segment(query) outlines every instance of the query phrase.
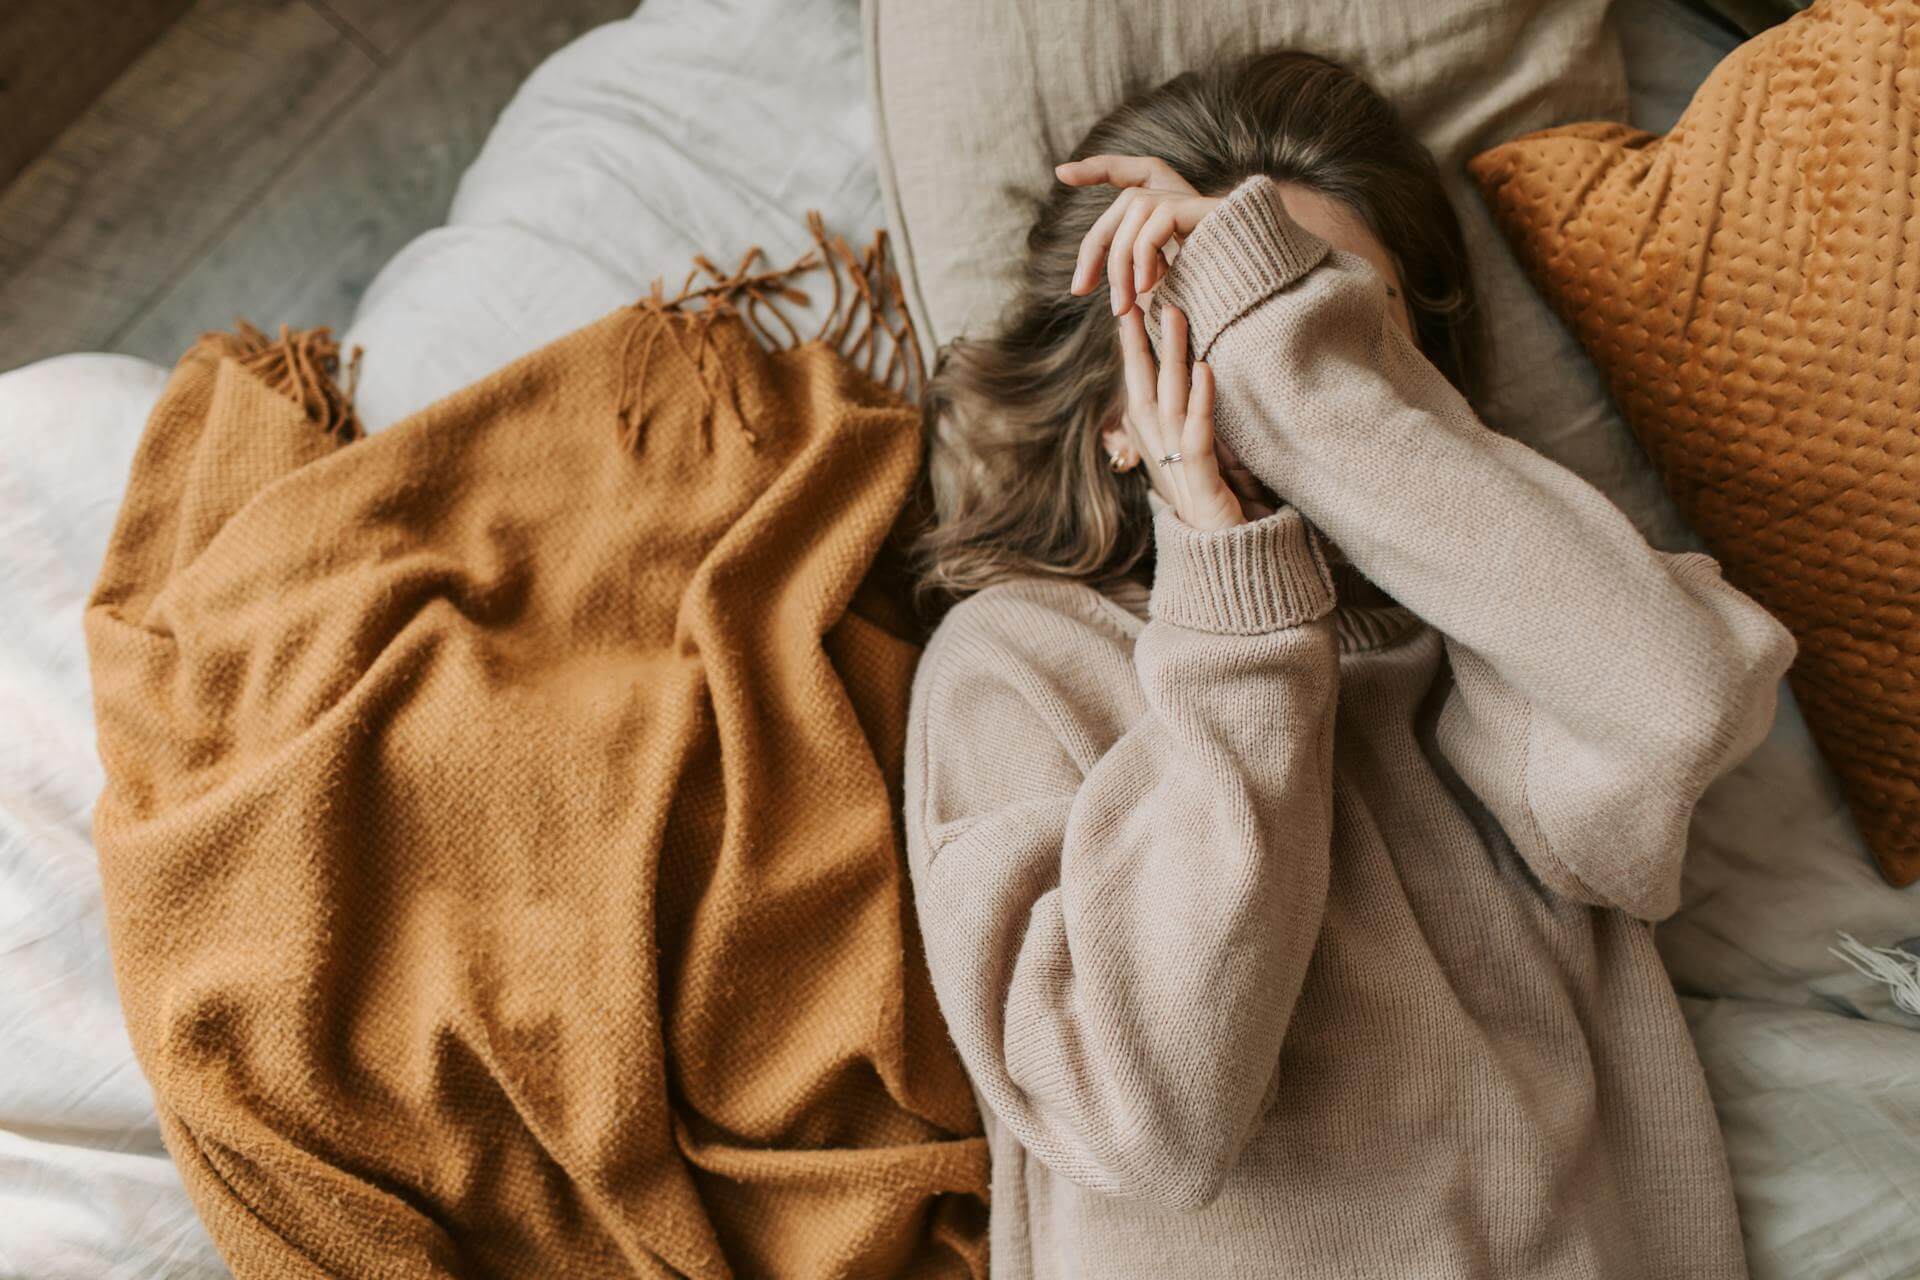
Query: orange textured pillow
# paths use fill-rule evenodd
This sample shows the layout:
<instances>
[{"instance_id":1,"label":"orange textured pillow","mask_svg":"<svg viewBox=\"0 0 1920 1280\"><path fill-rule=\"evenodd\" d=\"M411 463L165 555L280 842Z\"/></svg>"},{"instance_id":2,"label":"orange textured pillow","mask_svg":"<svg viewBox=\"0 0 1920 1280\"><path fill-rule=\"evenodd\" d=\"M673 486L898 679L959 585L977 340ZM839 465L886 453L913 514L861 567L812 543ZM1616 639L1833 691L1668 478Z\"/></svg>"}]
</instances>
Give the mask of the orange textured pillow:
<instances>
[{"instance_id":1,"label":"orange textured pillow","mask_svg":"<svg viewBox=\"0 0 1920 1280\"><path fill-rule=\"evenodd\" d=\"M1823 1L1741 46L1710 77L1665 138L1613 123L1532 132L1475 157L1470 169L1524 267L1609 377L1616 398L1679 505L1733 580L1791 626L1802 647L1790 679L1816 739L1839 776L1864 838L1894 885L1920 879L1920 2Z\"/></svg>"}]
</instances>

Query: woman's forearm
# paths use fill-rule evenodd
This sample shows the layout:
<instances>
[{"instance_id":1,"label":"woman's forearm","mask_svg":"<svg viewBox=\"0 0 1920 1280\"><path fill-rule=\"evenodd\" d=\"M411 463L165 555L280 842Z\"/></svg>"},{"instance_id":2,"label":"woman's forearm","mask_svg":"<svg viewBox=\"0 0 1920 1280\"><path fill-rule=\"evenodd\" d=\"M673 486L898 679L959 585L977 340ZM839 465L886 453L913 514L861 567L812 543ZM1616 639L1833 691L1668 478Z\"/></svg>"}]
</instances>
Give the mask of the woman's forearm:
<instances>
[{"instance_id":1,"label":"woman's forearm","mask_svg":"<svg viewBox=\"0 0 1920 1280\"><path fill-rule=\"evenodd\" d=\"M1382 281L1355 255L1330 252L1283 289L1235 291L1249 247L1279 237L1296 257L1310 253L1313 237L1291 222L1270 186L1257 179L1216 209L1211 246L1197 232L1158 291L1160 302L1204 298L1211 325L1194 322L1195 351L1213 365L1218 385L1217 431L1255 473L1321 528L1362 572L1444 635L1458 665L1474 668L1465 692L1478 706L1456 708L1448 727L1477 792L1506 792L1501 815L1518 842L1535 841L1543 858L1567 862L1560 887L1655 916L1671 909L1675 878L1664 863L1647 877L1591 850L1644 836L1669 849L1684 841L1685 816L1703 786L1756 743L1771 718L1775 688L1794 651L1786 628L1692 555L1677 557L1654 549L1603 494L1567 469L1483 425L1463 398L1390 319ZM1648 810L1638 828L1614 796Z\"/></svg>"},{"instance_id":2,"label":"woman's forearm","mask_svg":"<svg viewBox=\"0 0 1920 1280\"><path fill-rule=\"evenodd\" d=\"M930 969L947 1023L983 1097L1024 1146L1060 1175L1104 1192L1190 1207L1211 1199L1258 1121L1322 918L1329 874L1332 724L1337 685L1330 584L1301 516L1290 508L1254 523L1205 535L1183 529L1169 511L1155 518L1162 554L1147 624L1133 647L1146 712L1081 774L1065 761L1101 732L1049 697L1060 682L1046 664L1083 644L1046 608L1008 602L965 618L927 655L915 729L925 737L925 769L909 773L909 858Z\"/></svg>"}]
</instances>

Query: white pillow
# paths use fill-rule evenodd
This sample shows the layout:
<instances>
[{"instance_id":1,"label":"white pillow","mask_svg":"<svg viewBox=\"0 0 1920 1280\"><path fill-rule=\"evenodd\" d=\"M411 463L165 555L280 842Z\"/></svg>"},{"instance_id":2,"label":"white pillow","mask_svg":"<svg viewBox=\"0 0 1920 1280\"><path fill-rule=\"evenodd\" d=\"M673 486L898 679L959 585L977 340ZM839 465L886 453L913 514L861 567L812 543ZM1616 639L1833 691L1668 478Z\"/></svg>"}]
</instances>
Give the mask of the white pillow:
<instances>
[{"instance_id":1,"label":"white pillow","mask_svg":"<svg viewBox=\"0 0 1920 1280\"><path fill-rule=\"evenodd\" d=\"M630 18L595 29L547 59L518 90L458 187L446 225L416 238L373 281L344 340L366 348L356 402L367 428L378 429L643 295L656 275L677 289L697 252L730 269L754 243L783 267L813 246L804 215L819 208L829 229L860 245L885 220L873 174L871 129L855 0L650 0ZM819 278L799 282L817 301L798 312L816 324L828 292Z\"/></svg>"}]
</instances>

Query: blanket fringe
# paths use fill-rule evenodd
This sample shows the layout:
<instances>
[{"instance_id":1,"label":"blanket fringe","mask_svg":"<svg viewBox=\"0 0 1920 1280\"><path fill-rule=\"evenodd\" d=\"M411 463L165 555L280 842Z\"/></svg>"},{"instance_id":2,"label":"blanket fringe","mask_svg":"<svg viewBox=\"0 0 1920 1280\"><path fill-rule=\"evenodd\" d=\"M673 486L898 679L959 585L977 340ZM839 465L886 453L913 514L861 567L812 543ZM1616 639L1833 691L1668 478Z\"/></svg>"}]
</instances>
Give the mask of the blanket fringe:
<instances>
[{"instance_id":1,"label":"blanket fringe","mask_svg":"<svg viewBox=\"0 0 1920 1280\"><path fill-rule=\"evenodd\" d=\"M819 211L809 211L807 221L815 246L784 268L765 266L762 247L752 245L730 273L700 254L676 293L667 297L664 278L655 278L647 296L631 304L632 319L623 338L619 360L620 393L615 411L625 447L637 451L643 445L648 413L642 406L645 377L663 339L672 353L694 371L703 399L701 428L709 450L713 415L724 404L749 445L758 444L758 435L746 421L725 372L714 359L712 324L721 317L737 317L768 350L790 349L819 341L839 351L869 376L910 400L917 399L926 375L900 278L889 257L887 231L880 227L865 250L856 252L844 237L828 234ZM810 305L810 296L789 282L794 276L825 266L834 296L819 330L805 340L780 304ZM884 367L880 363L883 334L892 343Z\"/></svg>"},{"instance_id":2,"label":"blanket fringe","mask_svg":"<svg viewBox=\"0 0 1920 1280\"><path fill-rule=\"evenodd\" d=\"M347 360L347 385L343 390L336 380L340 371L340 348L328 326L295 331L282 324L276 340L243 318L236 320L233 332L218 331L203 334L201 342L213 346L218 355L233 358L272 389L299 403L307 420L326 433L347 442L363 434L354 406L363 348L356 346Z\"/></svg>"},{"instance_id":3,"label":"blanket fringe","mask_svg":"<svg viewBox=\"0 0 1920 1280\"><path fill-rule=\"evenodd\" d=\"M1891 989L1894 1005L1907 1012L1920 1017L1920 956L1899 948L1877 948L1861 943L1849 934L1840 932L1840 947L1830 947L1828 951L1864 976L1884 984Z\"/></svg>"}]
</instances>

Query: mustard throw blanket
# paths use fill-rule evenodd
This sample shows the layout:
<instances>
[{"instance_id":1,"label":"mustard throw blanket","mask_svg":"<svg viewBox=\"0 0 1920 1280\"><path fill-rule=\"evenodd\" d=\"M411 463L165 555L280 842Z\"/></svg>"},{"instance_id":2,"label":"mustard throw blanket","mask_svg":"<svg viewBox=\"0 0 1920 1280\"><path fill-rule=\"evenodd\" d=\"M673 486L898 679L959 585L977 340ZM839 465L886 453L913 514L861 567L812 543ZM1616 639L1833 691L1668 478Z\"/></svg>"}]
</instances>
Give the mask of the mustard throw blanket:
<instances>
[{"instance_id":1,"label":"mustard throw blanket","mask_svg":"<svg viewBox=\"0 0 1920 1280\"><path fill-rule=\"evenodd\" d=\"M900 750L916 644L888 558L913 493L920 446L915 413L870 370L890 311L884 255L821 238L841 302L829 333L802 343L765 304L792 293L787 272L722 271L604 319L377 435L360 438L326 333L209 335L181 361L150 420L86 622L107 786L95 818L116 971L134 1047L155 1091L167 1143L221 1252L239 1276L797 1276L982 1274L986 1154L965 1077L941 1025L914 936L898 837Z\"/></svg>"}]
</instances>

